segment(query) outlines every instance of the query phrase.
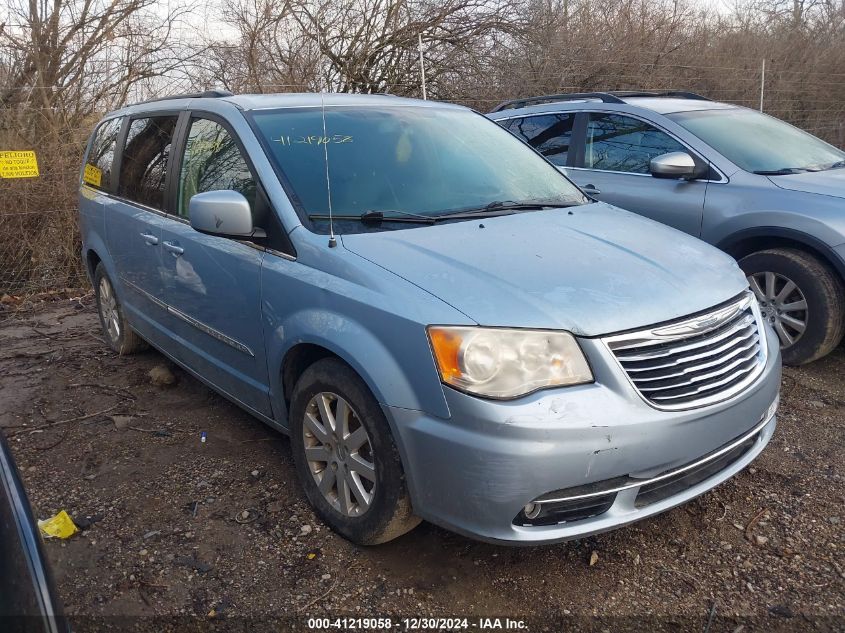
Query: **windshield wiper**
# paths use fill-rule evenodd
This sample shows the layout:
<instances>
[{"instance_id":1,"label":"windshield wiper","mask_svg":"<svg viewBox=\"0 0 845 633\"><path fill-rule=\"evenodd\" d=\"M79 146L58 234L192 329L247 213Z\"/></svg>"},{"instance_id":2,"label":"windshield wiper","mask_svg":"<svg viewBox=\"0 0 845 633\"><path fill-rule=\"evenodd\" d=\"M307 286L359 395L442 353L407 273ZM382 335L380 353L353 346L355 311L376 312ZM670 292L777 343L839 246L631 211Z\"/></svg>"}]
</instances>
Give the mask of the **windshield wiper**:
<instances>
[{"instance_id":1,"label":"windshield wiper","mask_svg":"<svg viewBox=\"0 0 845 633\"><path fill-rule=\"evenodd\" d=\"M788 175L802 173L812 170L805 168L782 168L775 170L761 170L753 171L752 173L759 175L773 176L778 175Z\"/></svg>"},{"instance_id":2,"label":"windshield wiper","mask_svg":"<svg viewBox=\"0 0 845 633\"><path fill-rule=\"evenodd\" d=\"M433 224L437 220L433 217L397 210L378 211L370 210L358 215L332 215L331 217L327 214L314 214L307 216L312 220L331 220L359 221L365 224L376 225L386 222L401 222L419 224ZM400 214L396 216L387 214Z\"/></svg>"},{"instance_id":3,"label":"windshield wiper","mask_svg":"<svg viewBox=\"0 0 845 633\"><path fill-rule=\"evenodd\" d=\"M845 160L842 160L826 166L822 169L827 170L845 168Z\"/></svg>"},{"instance_id":4,"label":"windshield wiper","mask_svg":"<svg viewBox=\"0 0 845 633\"><path fill-rule=\"evenodd\" d=\"M525 202L503 201L495 201L482 207L465 209L452 212L442 213L433 217L439 221L455 219L462 219L506 215L513 211L526 210L536 210L548 208L564 208L580 205L576 202Z\"/></svg>"},{"instance_id":5,"label":"windshield wiper","mask_svg":"<svg viewBox=\"0 0 845 633\"><path fill-rule=\"evenodd\" d=\"M368 210L360 216L360 220L365 223L370 223L377 224L386 221L399 221L419 223L434 223L434 218L430 216L399 210L392 210Z\"/></svg>"},{"instance_id":6,"label":"windshield wiper","mask_svg":"<svg viewBox=\"0 0 845 633\"><path fill-rule=\"evenodd\" d=\"M370 210L360 215L338 215L314 214L307 216L313 220L336 220L359 221L365 224L376 225L386 222L394 222L420 224L433 224L441 221L466 219L506 215L519 210L537 210L547 208L564 208L577 205L580 203L546 202L530 202L496 201L482 207L470 208L429 216L398 210L386 210L382 211Z\"/></svg>"}]
</instances>

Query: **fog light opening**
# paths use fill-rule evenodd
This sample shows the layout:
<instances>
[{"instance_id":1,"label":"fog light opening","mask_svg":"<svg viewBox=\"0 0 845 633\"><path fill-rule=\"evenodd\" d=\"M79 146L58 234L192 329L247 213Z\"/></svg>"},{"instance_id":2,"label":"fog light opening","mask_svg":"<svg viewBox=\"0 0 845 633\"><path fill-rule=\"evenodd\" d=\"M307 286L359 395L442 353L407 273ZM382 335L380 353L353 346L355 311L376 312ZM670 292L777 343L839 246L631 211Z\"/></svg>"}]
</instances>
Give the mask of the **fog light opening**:
<instances>
[{"instance_id":1,"label":"fog light opening","mask_svg":"<svg viewBox=\"0 0 845 633\"><path fill-rule=\"evenodd\" d=\"M535 503L530 503L525 505L523 511L524 514L527 519L535 519L540 514L541 510L541 504Z\"/></svg>"}]
</instances>

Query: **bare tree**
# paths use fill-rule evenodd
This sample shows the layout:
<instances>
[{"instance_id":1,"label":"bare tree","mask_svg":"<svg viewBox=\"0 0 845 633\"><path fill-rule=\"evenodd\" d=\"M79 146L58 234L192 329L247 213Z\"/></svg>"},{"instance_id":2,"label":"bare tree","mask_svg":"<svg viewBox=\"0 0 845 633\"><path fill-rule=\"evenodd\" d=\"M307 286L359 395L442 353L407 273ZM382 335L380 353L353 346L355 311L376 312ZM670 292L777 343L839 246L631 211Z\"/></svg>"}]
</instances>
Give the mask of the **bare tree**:
<instances>
[{"instance_id":1,"label":"bare tree","mask_svg":"<svg viewBox=\"0 0 845 633\"><path fill-rule=\"evenodd\" d=\"M219 62L216 66L228 86L259 91L324 90L343 92L387 92L399 94L418 94L420 86L419 43L421 37L427 77L437 94L440 83L448 76L459 76L483 56L492 38L514 31L517 23L516 3L509 0L331 0L246 0L229 2L225 10L228 22L237 28L240 37L234 45L216 47Z\"/></svg>"},{"instance_id":2,"label":"bare tree","mask_svg":"<svg viewBox=\"0 0 845 633\"><path fill-rule=\"evenodd\" d=\"M155 0L12 0L5 23L0 30L0 45L8 54L0 63L4 84L0 89L0 104L6 108L27 106L38 110L40 130L55 134L70 120L74 120L95 110L124 103L133 88L146 80L171 74L191 59L192 51L175 43L173 30L187 14L188 8L184 6L173 9L170 14L162 15Z\"/></svg>"},{"instance_id":3,"label":"bare tree","mask_svg":"<svg viewBox=\"0 0 845 633\"><path fill-rule=\"evenodd\" d=\"M9 284L64 286L79 278L78 245L74 201L83 146L98 115L148 90L167 90L167 83L177 80L197 53L193 43L177 41L176 33L190 9L183 5L165 13L154 0L12 0L0 12L0 149L36 149L41 177L28 180L0 180L0 268L12 278Z\"/></svg>"}]
</instances>

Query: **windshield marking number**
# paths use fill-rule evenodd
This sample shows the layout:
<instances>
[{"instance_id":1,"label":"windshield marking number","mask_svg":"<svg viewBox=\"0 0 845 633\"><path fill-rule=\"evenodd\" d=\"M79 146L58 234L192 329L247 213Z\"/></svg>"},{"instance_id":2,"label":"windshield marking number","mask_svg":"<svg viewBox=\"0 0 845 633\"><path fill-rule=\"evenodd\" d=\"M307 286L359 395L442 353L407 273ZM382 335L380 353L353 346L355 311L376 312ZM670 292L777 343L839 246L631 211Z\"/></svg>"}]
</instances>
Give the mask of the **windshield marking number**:
<instances>
[{"instance_id":1,"label":"windshield marking number","mask_svg":"<svg viewBox=\"0 0 845 633\"><path fill-rule=\"evenodd\" d=\"M336 134L332 136L313 135L309 136L291 136L287 135L271 140L287 147L301 144L319 146L329 144L338 144L351 143L354 138L350 135L346 135Z\"/></svg>"}]
</instances>

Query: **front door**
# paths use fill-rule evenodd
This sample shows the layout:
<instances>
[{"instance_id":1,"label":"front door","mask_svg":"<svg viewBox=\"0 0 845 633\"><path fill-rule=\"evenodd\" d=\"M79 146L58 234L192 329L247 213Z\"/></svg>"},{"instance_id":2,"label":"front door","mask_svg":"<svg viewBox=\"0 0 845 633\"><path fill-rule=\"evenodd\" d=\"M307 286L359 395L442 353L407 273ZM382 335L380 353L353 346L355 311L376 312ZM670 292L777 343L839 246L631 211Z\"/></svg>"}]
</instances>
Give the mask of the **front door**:
<instances>
[{"instance_id":1,"label":"front door","mask_svg":"<svg viewBox=\"0 0 845 633\"><path fill-rule=\"evenodd\" d=\"M162 227L161 243L163 298L169 310L168 326L175 344L171 351L178 360L214 384L217 388L258 413L271 417L268 374L264 345L261 315L260 274L264 252L249 243L198 233L189 224L189 201L194 194L214 190L234 190L240 192L251 202L254 216L260 198L256 180L233 134L221 122L196 116L189 119L184 151L177 158L175 208Z\"/></svg>"},{"instance_id":2,"label":"front door","mask_svg":"<svg viewBox=\"0 0 845 633\"><path fill-rule=\"evenodd\" d=\"M689 149L667 133L640 119L619 114L594 112L582 115L588 117L583 143L579 148L577 163L566 170L567 175L589 195L597 199L645 216L696 236L700 236L707 182L699 180L658 179L650 176L649 163L652 158L666 153L681 151L696 156Z\"/></svg>"}]
</instances>

